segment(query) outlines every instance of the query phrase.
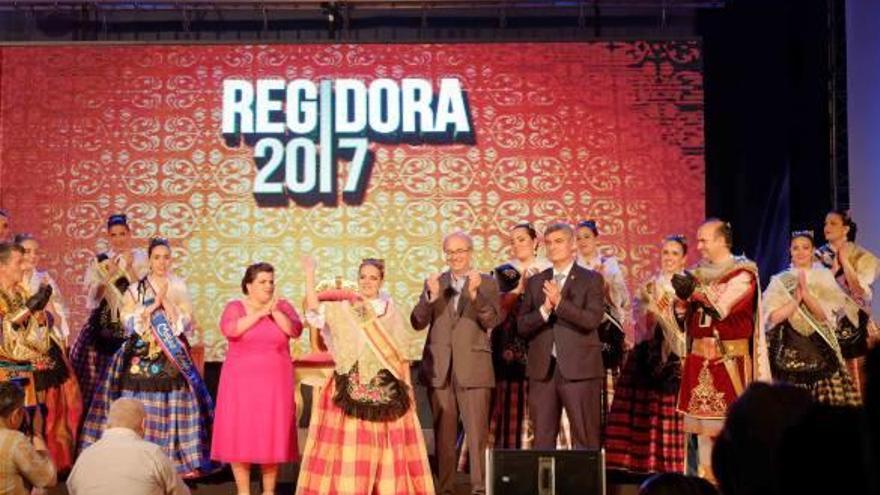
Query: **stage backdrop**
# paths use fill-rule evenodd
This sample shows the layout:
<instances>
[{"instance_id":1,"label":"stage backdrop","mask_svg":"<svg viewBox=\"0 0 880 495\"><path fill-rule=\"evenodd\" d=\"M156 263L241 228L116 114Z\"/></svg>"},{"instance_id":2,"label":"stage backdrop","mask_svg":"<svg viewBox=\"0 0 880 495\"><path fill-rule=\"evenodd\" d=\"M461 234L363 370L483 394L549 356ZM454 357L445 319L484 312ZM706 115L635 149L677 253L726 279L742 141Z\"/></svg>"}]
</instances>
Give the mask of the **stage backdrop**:
<instances>
[{"instance_id":1,"label":"stage backdrop","mask_svg":"<svg viewBox=\"0 0 880 495\"><path fill-rule=\"evenodd\" d=\"M60 283L76 329L85 321L83 277L86 265L103 246L106 216L124 211L143 245L150 236L169 237L176 254L176 271L189 282L208 360L223 360L226 345L216 326L225 301L240 296L239 283L245 265L261 259L275 264L281 293L300 303L303 293L299 257L309 253L320 259L320 276L353 279L359 259L376 256L387 261L387 288L398 301L412 305L426 275L444 267L440 238L458 228L474 236L476 265L485 272L507 258L506 237L511 225L530 220L540 228L554 220L598 219L604 248L619 257L633 287L658 266L658 240L667 233L693 233L704 213L703 104L700 47L695 41L586 43L435 44L417 45L103 46L3 47L0 80L0 204L11 212L13 231L33 232L42 242L43 262Z\"/></svg>"}]
</instances>

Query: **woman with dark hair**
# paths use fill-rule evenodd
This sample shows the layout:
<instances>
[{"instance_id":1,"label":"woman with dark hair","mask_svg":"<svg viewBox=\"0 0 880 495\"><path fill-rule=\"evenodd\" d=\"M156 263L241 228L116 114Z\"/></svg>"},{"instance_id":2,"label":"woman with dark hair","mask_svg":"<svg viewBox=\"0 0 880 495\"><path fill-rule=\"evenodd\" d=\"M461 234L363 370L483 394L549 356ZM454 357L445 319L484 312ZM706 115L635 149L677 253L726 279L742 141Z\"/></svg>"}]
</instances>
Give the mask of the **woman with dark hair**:
<instances>
[{"instance_id":1,"label":"woman with dark hair","mask_svg":"<svg viewBox=\"0 0 880 495\"><path fill-rule=\"evenodd\" d=\"M498 281L501 294L500 308L502 324L494 329L491 334L493 359L496 382L490 420L489 444L497 448L525 448L531 436L528 426L525 366L526 344L518 334L516 328L517 313L528 278L552 266L549 261L537 255L539 242L537 232L531 224L523 223L513 227L510 234L510 261L494 269L494 275Z\"/></svg>"},{"instance_id":2,"label":"woman with dark hair","mask_svg":"<svg viewBox=\"0 0 880 495\"><path fill-rule=\"evenodd\" d=\"M859 309L857 322L852 325L844 324L837 328L842 353L847 362L851 375L859 391L864 390L864 381L863 377L864 357L867 354L869 339L878 339L878 327L871 317L872 285L880 274L880 262L875 255L855 243L857 231L857 226L847 212L842 210L832 210L825 217L824 230L825 244L816 250L816 257L825 267L830 269L840 287Z\"/></svg>"},{"instance_id":3,"label":"woman with dark hair","mask_svg":"<svg viewBox=\"0 0 880 495\"><path fill-rule=\"evenodd\" d=\"M81 448L85 448L97 441L105 427L110 404L117 398L128 397L141 401L149 412L149 421L145 423L144 439L160 446L173 461L178 472L185 477L196 477L212 471L217 467L210 459L210 430L213 419L213 401L189 353L187 334L191 334L194 326L191 300L184 280L171 274L172 251L167 239L155 238L150 241L147 252L149 263L149 274L129 286L125 292L120 318L125 330L126 339L114 356L95 393L82 430Z\"/></svg>"},{"instance_id":4,"label":"woman with dark hair","mask_svg":"<svg viewBox=\"0 0 880 495\"><path fill-rule=\"evenodd\" d=\"M218 391L211 454L214 460L231 463L238 494L249 494L251 464L260 464L262 471L262 487L264 493L274 493L279 463L298 461L297 435L293 398L293 369L290 351L290 339L299 337L303 324L291 303L276 296L274 269L271 264L262 262L248 266L241 282L242 291L245 297L228 302L220 320L220 328L229 343L226 359L222 367Z\"/></svg>"},{"instance_id":5,"label":"woman with dark hair","mask_svg":"<svg viewBox=\"0 0 880 495\"><path fill-rule=\"evenodd\" d=\"M34 323L48 331L39 339L33 339L32 343L41 342L31 349L42 349L41 356L33 361L37 400L45 409L45 415L42 411L35 414L34 426L42 431L58 470L63 473L72 467L76 449L76 437L82 417L83 409L79 386L67 355L67 316L58 287L47 272L37 270L37 241L29 234L16 234L14 240L21 253L21 278L17 281L27 298L49 291L49 299L43 311L35 313Z\"/></svg>"},{"instance_id":6,"label":"woman with dark hair","mask_svg":"<svg viewBox=\"0 0 880 495\"><path fill-rule=\"evenodd\" d=\"M578 256L577 261L581 266L599 272L604 280L605 300L606 311L602 325L606 330L601 329L603 342L608 348L602 353L606 368L615 375L620 366L626 347L630 347L634 344L632 306L624 275L616 256L601 253L598 243L599 230L596 220L586 220L578 223L576 229ZM614 388L609 386L609 402Z\"/></svg>"},{"instance_id":7,"label":"woman with dark hair","mask_svg":"<svg viewBox=\"0 0 880 495\"><path fill-rule=\"evenodd\" d=\"M812 231L797 231L792 234L790 246L791 267L773 276L763 295L763 310L767 320L765 325L773 380L786 382L809 390L816 401L836 406L856 406L861 404L860 396L847 369L835 329L844 321L850 324L858 319L858 309L839 287L830 271L819 264L813 262L814 243Z\"/></svg>"},{"instance_id":8,"label":"woman with dark hair","mask_svg":"<svg viewBox=\"0 0 880 495\"><path fill-rule=\"evenodd\" d=\"M131 247L131 231L125 214L114 214L107 219L107 233L110 250L98 254L90 264L84 277L88 292L85 306L90 312L88 319L76 337L70 351L70 359L81 388L84 411L88 409L100 379L105 373L114 355L125 340L125 333L120 316L124 294L130 285L145 276L148 270L147 254L143 249Z\"/></svg>"},{"instance_id":9,"label":"woman with dark hair","mask_svg":"<svg viewBox=\"0 0 880 495\"><path fill-rule=\"evenodd\" d=\"M23 272L22 285L32 294L36 293L42 285L51 285L53 289L49 304L45 309L53 315L55 329L60 340L66 346L70 333L68 321L68 313L58 285L47 271L38 269L39 261L39 243L34 236L28 233L20 233L15 235L14 242L22 248L24 252L22 256L22 268Z\"/></svg>"},{"instance_id":10,"label":"woman with dark hair","mask_svg":"<svg viewBox=\"0 0 880 495\"><path fill-rule=\"evenodd\" d=\"M683 416L676 408L681 375L681 359L685 352L686 343L683 322L685 307L676 304L675 294L671 281L674 274L682 272L686 264L687 244L684 236L674 235L665 238L661 245L661 268L659 273L642 286L636 298L636 346L628 356L618 381L606 428L607 467L635 472L684 472L685 437L683 429Z\"/></svg>"},{"instance_id":11,"label":"woman with dark hair","mask_svg":"<svg viewBox=\"0 0 880 495\"><path fill-rule=\"evenodd\" d=\"M53 293L52 286L47 284L40 285L34 292L28 291L22 284L23 247L16 244L0 243L0 380L15 378L25 379L24 385L30 393L28 403L33 409L32 417L28 422L28 428L45 439L52 458L58 470L64 472L72 466L76 449L76 434L82 411L80 392L65 354L65 346L57 331L51 314L47 309Z\"/></svg>"},{"instance_id":12,"label":"woman with dark hair","mask_svg":"<svg viewBox=\"0 0 880 495\"><path fill-rule=\"evenodd\" d=\"M407 326L403 317L390 296L381 290L385 273L384 261L374 259L363 259L358 269L358 291L339 289L317 293L315 287L315 260L305 257L303 264L306 280L306 315L311 327L319 329L335 361L335 372L316 396L297 484L297 495L359 495L434 494L434 488L422 431L416 412L408 364L420 356L413 342L419 334Z\"/></svg>"},{"instance_id":13,"label":"woman with dark hair","mask_svg":"<svg viewBox=\"0 0 880 495\"><path fill-rule=\"evenodd\" d=\"M629 331L632 325L632 319L630 295L625 283L624 275L616 256L604 254L600 251L598 243L599 232L597 223L594 219L578 222L576 230L578 253L578 263L585 267L599 272L604 278L606 285L606 296L609 316L614 318L630 338Z\"/></svg>"}]
</instances>

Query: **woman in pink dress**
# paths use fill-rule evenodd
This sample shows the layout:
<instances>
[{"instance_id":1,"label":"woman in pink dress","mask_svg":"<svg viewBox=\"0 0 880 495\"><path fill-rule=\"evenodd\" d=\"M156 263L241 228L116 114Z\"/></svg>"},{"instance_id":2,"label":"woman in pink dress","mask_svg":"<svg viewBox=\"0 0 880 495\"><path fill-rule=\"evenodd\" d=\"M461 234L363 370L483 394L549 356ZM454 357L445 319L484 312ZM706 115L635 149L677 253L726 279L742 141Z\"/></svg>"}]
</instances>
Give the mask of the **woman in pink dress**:
<instances>
[{"instance_id":1,"label":"woman in pink dress","mask_svg":"<svg viewBox=\"0 0 880 495\"><path fill-rule=\"evenodd\" d=\"M230 343L221 373L216 407L211 457L216 460L231 463L238 494L250 494L250 464L261 464L263 493L274 493L279 463L298 461L298 454L293 397L293 372L288 340L300 336L302 325L298 315L289 302L275 297L274 268L269 263L257 263L248 267L241 284L245 298L227 303L219 327Z\"/></svg>"}]
</instances>

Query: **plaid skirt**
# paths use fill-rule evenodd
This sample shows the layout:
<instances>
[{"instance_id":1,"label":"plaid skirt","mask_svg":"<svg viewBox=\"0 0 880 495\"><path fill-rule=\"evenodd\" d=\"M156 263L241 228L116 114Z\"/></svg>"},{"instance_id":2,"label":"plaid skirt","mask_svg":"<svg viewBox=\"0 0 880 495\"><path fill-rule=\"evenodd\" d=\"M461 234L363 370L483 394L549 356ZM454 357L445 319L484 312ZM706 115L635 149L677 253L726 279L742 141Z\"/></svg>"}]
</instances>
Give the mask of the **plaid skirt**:
<instances>
[{"instance_id":1,"label":"plaid skirt","mask_svg":"<svg viewBox=\"0 0 880 495\"><path fill-rule=\"evenodd\" d=\"M332 377L323 388L314 406L297 483L297 495L431 495L435 493L422 430L413 405L408 412L396 420L385 422L368 421L345 415L333 402L335 384Z\"/></svg>"},{"instance_id":2,"label":"plaid skirt","mask_svg":"<svg viewBox=\"0 0 880 495\"><path fill-rule=\"evenodd\" d=\"M636 368L633 362L632 365L625 367L615 387L615 395L607 421L605 434L606 462L608 468L642 473L661 472L683 472L685 452L685 437L683 429L683 415L676 411L677 393L668 393L640 384L635 378Z\"/></svg>"},{"instance_id":3,"label":"plaid skirt","mask_svg":"<svg viewBox=\"0 0 880 495\"><path fill-rule=\"evenodd\" d=\"M498 448L511 449L522 449L532 436L528 415L527 398L528 391L527 380L498 380L494 391L491 411L488 440L488 445Z\"/></svg>"},{"instance_id":4,"label":"plaid skirt","mask_svg":"<svg viewBox=\"0 0 880 495\"><path fill-rule=\"evenodd\" d=\"M850 375L845 370L834 373L831 377L818 380L812 383L806 384L797 384L795 385L809 390L816 402L833 406L858 406L862 405L862 400L861 395Z\"/></svg>"},{"instance_id":5,"label":"plaid skirt","mask_svg":"<svg viewBox=\"0 0 880 495\"><path fill-rule=\"evenodd\" d=\"M115 353L102 351L95 343L97 331L89 322L82 329L78 335L70 351L70 359L73 370L79 384L84 410L88 409L97 388L111 364Z\"/></svg>"},{"instance_id":6,"label":"plaid skirt","mask_svg":"<svg viewBox=\"0 0 880 495\"><path fill-rule=\"evenodd\" d=\"M865 387L866 383L865 378L865 356L862 356L845 360L848 374L850 378L850 380L853 384L857 393L859 394L860 400L865 392Z\"/></svg>"},{"instance_id":7,"label":"plaid skirt","mask_svg":"<svg viewBox=\"0 0 880 495\"><path fill-rule=\"evenodd\" d=\"M87 414L80 436L80 450L85 449L100 438L105 427L110 405L114 399L123 397L135 399L143 404L147 414L144 439L160 446L173 462L178 473L187 478L201 476L217 470L220 466L210 459L211 418L204 415L198 399L186 382L182 381L181 386L170 391L117 390L122 376L121 369L124 362L123 349L119 349L97 389Z\"/></svg>"}]
</instances>

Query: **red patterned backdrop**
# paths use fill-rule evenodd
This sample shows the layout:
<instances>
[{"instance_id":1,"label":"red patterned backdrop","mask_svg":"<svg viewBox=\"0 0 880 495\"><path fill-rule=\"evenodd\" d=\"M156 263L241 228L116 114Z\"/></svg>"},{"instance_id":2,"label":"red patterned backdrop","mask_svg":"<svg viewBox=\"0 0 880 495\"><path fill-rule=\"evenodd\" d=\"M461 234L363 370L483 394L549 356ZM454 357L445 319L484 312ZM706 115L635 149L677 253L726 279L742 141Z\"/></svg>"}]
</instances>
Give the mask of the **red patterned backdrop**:
<instances>
[{"instance_id":1,"label":"red patterned backdrop","mask_svg":"<svg viewBox=\"0 0 880 495\"><path fill-rule=\"evenodd\" d=\"M514 224L528 219L542 226L551 220L595 218L600 222L602 244L621 259L631 285L647 277L658 262L658 239L670 232L693 233L704 213L703 102L699 43L691 41L635 42L388 45L150 46L3 47L0 80L0 204L11 212L13 231L31 231L43 241L44 265L59 279L75 328L85 320L83 278L86 263L102 248L106 215L127 212L137 238L165 235L176 249L178 272L187 278L193 294L209 360L222 360L226 348L215 326L225 301L236 296L244 265L255 260L271 260L279 270L280 291L298 301L303 294L297 259L305 252L318 255L323 276L352 275L363 256L384 256L388 265L388 288L399 301L413 302L425 275L442 267L441 236L458 227L475 235L477 265L486 271L505 258L506 231ZM476 145L370 144L377 159L364 203L360 206L260 208L251 193L255 168L252 149L227 147L220 134L221 81L228 78L388 78L459 78L468 94Z\"/></svg>"}]
</instances>

